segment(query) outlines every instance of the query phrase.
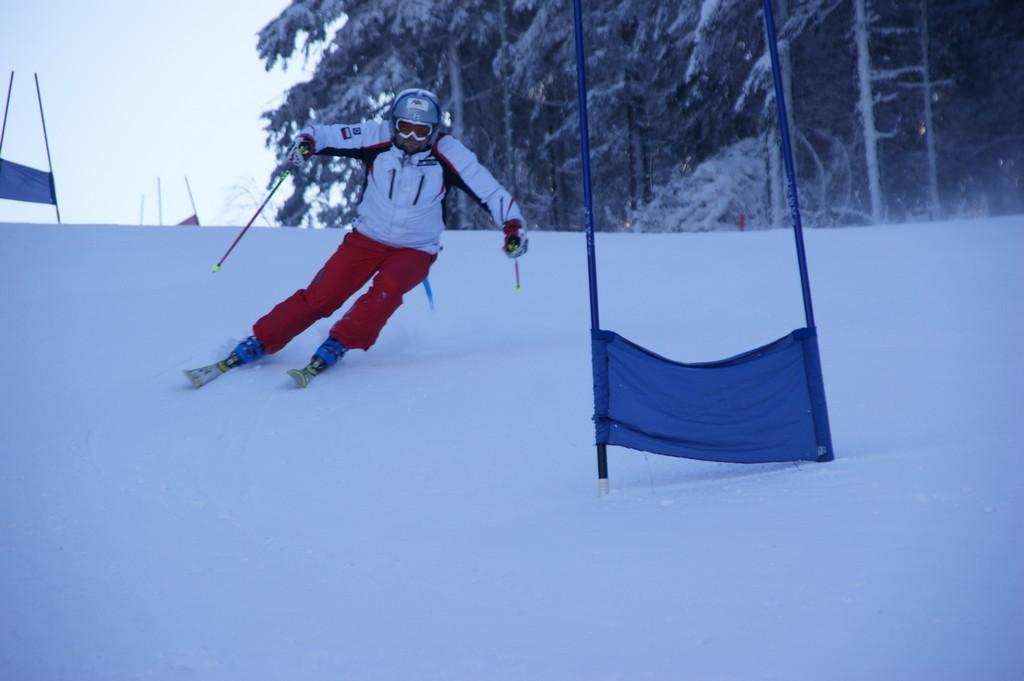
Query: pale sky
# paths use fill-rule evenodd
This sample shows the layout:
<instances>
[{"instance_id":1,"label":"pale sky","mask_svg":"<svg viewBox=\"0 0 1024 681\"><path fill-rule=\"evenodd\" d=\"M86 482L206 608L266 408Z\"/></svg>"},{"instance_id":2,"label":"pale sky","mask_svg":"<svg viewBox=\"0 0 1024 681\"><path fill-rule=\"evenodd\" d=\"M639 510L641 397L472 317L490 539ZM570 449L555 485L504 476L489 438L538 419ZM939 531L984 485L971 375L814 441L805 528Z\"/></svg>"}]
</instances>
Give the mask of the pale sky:
<instances>
[{"instance_id":1,"label":"pale sky","mask_svg":"<svg viewBox=\"0 0 1024 681\"><path fill-rule=\"evenodd\" d=\"M175 224L192 214L184 177L188 177L202 224L243 225L266 195L267 180L274 167L274 156L266 148L261 113L279 105L286 87L308 77L301 56L283 72L279 65L269 74L256 54L256 32L288 5L288 0L177 0L173 2L110 0L103 2L61 0L35 3L0 0L0 99L5 99L11 70L16 72L1 157L45 171L47 163L33 74L38 72L62 222L139 224L144 194L144 224L158 224L157 177L161 179L163 224ZM56 222L53 206L0 200L0 222ZM274 198L283 200L291 188L286 183Z\"/></svg>"}]
</instances>

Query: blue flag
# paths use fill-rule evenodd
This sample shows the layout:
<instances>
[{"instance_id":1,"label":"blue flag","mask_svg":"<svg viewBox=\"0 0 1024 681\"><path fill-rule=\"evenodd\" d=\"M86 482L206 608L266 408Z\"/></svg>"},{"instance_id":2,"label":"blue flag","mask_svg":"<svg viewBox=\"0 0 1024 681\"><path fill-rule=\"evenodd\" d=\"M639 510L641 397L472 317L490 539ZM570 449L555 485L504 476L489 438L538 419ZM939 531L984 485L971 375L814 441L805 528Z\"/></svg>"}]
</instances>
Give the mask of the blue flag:
<instances>
[{"instance_id":1,"label":"blue flag","mask_svg":"<svg viewBox=\"0 0 1024 681\"><path fill-rule=\"evenodd\" d=\"M833 457L815 329L803 328L760 348L718 362L687 364L667 360L607 330L592 331L594 374L596 442L686 458L741 463L806 460L827 461Z\"/></svg>"},{"instance_id":2,"label":"blue flag","mask_svg":"<svg viewBox=\"0 0 1024 681\"><path fill-rule=\"evenodd\" d=\"M56 196L52 173L41 171L16 163L0 159L0 198L37 203L56 205Z\"/></svg>"}]
</instances>

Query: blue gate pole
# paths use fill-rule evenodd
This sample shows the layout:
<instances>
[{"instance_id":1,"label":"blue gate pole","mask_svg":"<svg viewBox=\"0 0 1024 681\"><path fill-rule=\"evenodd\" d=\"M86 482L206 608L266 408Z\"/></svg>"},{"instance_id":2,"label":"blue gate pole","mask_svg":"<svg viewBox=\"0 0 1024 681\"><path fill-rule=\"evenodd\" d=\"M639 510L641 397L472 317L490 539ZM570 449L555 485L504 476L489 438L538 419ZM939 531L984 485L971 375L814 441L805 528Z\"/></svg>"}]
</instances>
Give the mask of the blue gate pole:
<instances>
[{"instance_id":1,"label":"blue gate pole","mask_svg":"<svg viewBox=\"0 0 1024 681\"><path fill-rule=\"evenodd\" d=\"M807 328L814 328L815 324L802 230L802 225L788 124L778 51L775 25L771 0L763 0L766 39L771 59L779 128L788 183L788 191L798 258L806 322Z\"/></svg>"},{"instance_id":2,"label":"blue gate pole","mask_svg":"<svg viewBox=\"0 0 1024 681\"><path fill-rule=\"evenodd\" d=\"M575 42L577 69L578 104L580 123L580 137L585 213L585 223L587 250L591 316L591 327L593 331L600 328L599 315L594 237L592 187L591 178L587 99L581 1L573 0Z\"/></svg>"},{"instance_id":3,"label":"blue gate pole","mask_svg":"<svg viewBox=\"0 0 1024 681\"><path fill-rule=\"evenodd\" d=\"M771 59L779 127L788 182L788 191L797 251L807 328L813 332L804 356L814 420L815 437L817 443L818 461L832 461L834 457L818 347L804 243L793 159L777 44L776 32L771 0L763 0L766 39Z\"/></svg>"},{"instance_id":4,"label":"blue gate pole","mask_svg":"<svg viewBox=\"0 0 1024 681\"><path fill-rule=\"evenodd\" d=\"M578 106L580 123L580 144L583 180L588 271L592 332L600 329L593 219L593 206L591 178L585 61L581 0L573 0L574 26L577 73ZM597 443L597 450L599 486L600 494L608 494L607 444Z\"/></svg>"},{"instance_id":5,"label":"blue gate pole","mask_svg":"<svg viewBox=\"0 0 1024 681\"><path fill-rule=\"evenodd\" d=\"M55 182L46 127L41 98L41 94L39 86L38 75L34 74L42 125L50 175L50 188L54 201L58 224L60 224L61 220L55 187Z\"/></svg>"}]
</instances>

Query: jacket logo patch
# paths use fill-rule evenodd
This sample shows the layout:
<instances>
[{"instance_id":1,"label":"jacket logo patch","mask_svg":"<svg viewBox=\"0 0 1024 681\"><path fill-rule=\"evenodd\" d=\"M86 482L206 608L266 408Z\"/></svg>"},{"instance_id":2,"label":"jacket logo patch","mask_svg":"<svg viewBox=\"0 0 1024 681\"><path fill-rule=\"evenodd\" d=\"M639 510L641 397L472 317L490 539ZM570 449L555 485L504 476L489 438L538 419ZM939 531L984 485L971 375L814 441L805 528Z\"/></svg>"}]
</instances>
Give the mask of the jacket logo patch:
<instances>
[{"instance_id":1,"label":"jacket logo patch","mask_svg":"<svg viewBox=\"0 0 1024 681\"><path fill-rule=\"evenodd\" d=\"M343 139L346 140L350 139L351 137L361 135L361 127L341 127L341 134Z\"/></svg>"},{"instance_id":2,"label":"jacket logo patch","mask_svg":"<svg viewBox=\"0 0 1024 681\"><path fill-rule=\"evenodd\" d=\"M417 164L418 167L427 166L431 166L438 165L437 159L433 158L426 158L418 161Z\"/></svg>"}]
</instances>

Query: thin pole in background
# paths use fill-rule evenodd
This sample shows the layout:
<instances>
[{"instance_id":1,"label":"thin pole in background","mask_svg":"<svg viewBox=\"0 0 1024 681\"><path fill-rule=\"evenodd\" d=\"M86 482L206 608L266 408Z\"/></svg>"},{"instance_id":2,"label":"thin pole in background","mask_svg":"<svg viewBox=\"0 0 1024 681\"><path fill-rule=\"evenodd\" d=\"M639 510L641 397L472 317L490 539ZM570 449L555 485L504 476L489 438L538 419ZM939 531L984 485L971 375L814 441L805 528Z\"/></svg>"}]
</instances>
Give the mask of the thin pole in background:
<instances>
[{"instance_id":1,"label":"thin pole in background","mask_svg":"<svg viewBox=\"0 0 1024 681\"><path fill-rule=\"evenodd\" d=\"M144 192L141 197L140 208L140 216L139 225L141 226L143 225L144 217L145 197Z\"/></svg>"},{"instance_id":2,"label":"thin pole in background","mask_svg":"<svg viewBox=\"0 0 1024 681\"><path fill-rule=\"evenodd\" d=\"M788 184L788 191L798 258L806 322L808 329L815 326L802 229L802 225L790 138L776 37L776 31L771 0L763 0L764 16L767 42L771 60L779 127Z\"/></svg>"},{"instance_id":3,"label":"thin pole in background","mask_svg":"<svg viewBox=\"0 0 1024 681\"><path fill-rule=\"evenodd\" d=\"M38 74L34 74L36 88L44 136L44 141L47 155L50 178L51 191L54 199L54 203L58 224L61 224L61 220L55 185L52 163L44 114L39 83ZM12 73L12 81L13 79L13 71Z\"/></svg>"},{"instance_id":4,"label":"thin pole in background","mask_svg":"<svg viewBox=\"0 0 1024 681\"><path fill-rule=\"evenodd\" d=\"M582 162L585 209L585 219L592 332L600 329L594 237L592 188L591 179L589 137L589 129L585 67L585 53L583 39L582 9L580 0L573 0L575 44L576 53L578 104L580 124L581 158ZM608 494L607 444L599 443L597 449L599 492L602 496Z\"/></svg>"},{"instance_id":5,"label":"thin pole in background","mask_svg":"<svg viewBox=\"0 0 1024 681\"><path fill-rule=\"evenodd\" d=\"M10 78L9 85L5 107L2 129L0 129L0 152L2 152L3 141L5 134L10 99L13 85L14 71L12 70Z\"/></svg>"},{"instance_id":6,"label":"thin pole in background","mask_svg":"<svg viewBox=\"0 0 1024 681\"><path fill-rule=\"evenodd\" d=\"M188 193L193 210L193 215L196 219L197 227L199 224L198 213L196 207L190 185L187 176L185 176L185 181Z\"/></svg>"},{"instance_id":7,"label":"thin pole in background","mask_svg":"<svg viewBox=\"0 0 1024 681\"><path fill-rule=\"evenodd\" d=\"M158 208L158 223L161 227L163 225L162 218L162 201L161 180L159 176L157 178L157 186Z\"/></svg>"}]
</instances>

